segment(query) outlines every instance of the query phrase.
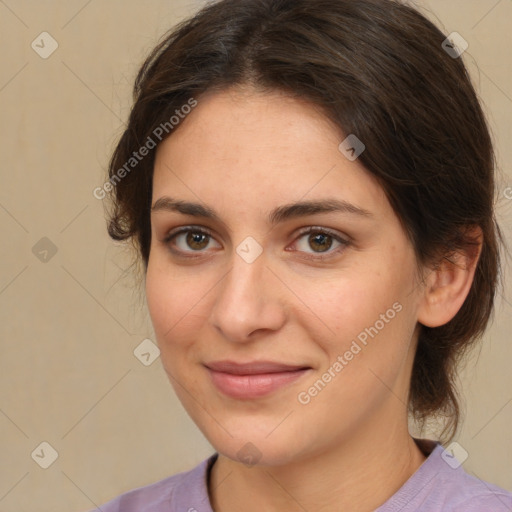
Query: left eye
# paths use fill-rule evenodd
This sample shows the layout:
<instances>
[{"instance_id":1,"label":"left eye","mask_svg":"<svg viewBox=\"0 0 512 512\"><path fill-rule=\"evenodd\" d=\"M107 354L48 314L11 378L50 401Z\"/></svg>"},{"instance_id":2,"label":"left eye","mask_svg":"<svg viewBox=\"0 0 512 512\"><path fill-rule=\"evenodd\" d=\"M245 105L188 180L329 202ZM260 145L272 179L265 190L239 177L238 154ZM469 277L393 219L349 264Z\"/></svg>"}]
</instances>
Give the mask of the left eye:
<instances>
[{"instance_id":1,"label":"left eye","mask_svg":"<svg viewBox=\"0 0 512 512\"><path fill-rule=\"evenodd\" d=\"M299 246L300 251L310 254L321 254L329 252L329 255L338 252L342 248L349 245L349 241L342 238L338 235L324 229L314 228L308 228L308 230L301 233L296 244ZM300 248L300 243L305 241L305 242L308 247L313 248L313 253L307 251L306 247ZM334 250L330 251L333 246L333 242L338 244ZM313 256L313 258L317 258L317 256Z\"/></svg>"}]
</instances>

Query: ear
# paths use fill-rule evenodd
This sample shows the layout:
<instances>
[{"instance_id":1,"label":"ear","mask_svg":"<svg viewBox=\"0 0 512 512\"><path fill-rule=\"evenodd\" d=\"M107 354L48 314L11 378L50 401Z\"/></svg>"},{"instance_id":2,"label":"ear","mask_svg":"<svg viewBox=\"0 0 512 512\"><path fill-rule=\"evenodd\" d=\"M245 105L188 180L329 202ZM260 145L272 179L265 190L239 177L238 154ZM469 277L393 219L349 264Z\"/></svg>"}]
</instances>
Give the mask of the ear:
<instances>
[{"instance_id":1,"label":"ear","mask_svg":"<svg viewBox=\"0 0 512 512\"><path fill-rule=\"evenodd\" d=\"M426 279L418 311L418 322L428 327L438 327L444 325L453 319L462 306L470 290L474 277L476 267L481 253L483 241L483 234L480 226L473 226L464 236L475 240L475 245L470 245L464 250L460 250L448 258L444 258L431 270Z\"/></svg>"}]
</instances>

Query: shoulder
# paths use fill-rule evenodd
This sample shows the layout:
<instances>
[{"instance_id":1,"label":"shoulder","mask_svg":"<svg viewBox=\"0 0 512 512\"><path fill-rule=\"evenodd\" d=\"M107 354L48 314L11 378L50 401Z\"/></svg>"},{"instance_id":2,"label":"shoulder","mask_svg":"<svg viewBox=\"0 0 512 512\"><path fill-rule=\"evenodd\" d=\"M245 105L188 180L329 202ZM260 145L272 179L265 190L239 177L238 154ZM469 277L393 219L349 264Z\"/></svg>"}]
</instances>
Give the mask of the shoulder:
<instances>
[{"instance_id":1,"label":"shoulder","mask_svg":"<svg viewBox=\"0 0 512 512\"><path fill-rule=\"evenodd\" d=\"M458 472L450 478L449 475L443 478L443 486L445 499L450 500L453 512L480 512L484 511L507 512L512 511L512 493L493 484L475 477L467 473L460 467Z\"/></svg>"},{"instance_id":2,"label":"shoulder","mask_svg":"<svg viewBox=\"0 0 512 512\"><path fill-rule=\"evenodd\" d=\"M210 511L204 506L208 503L207 478L207 471L217 456L216 453L209 458L204 460L193 469L173 475L151 484L133 489L88 512L138 512L142 510L149 512L171 512L179 510L183 512L194 512Z\"/></svg>"},{"instance_id":3,"label":"shoulder","mask_svg":"<svg viewBox=\"0 0 512 512\"><path fill-rule=\"evenodd\" d=\"M384 504L376 510L380 512L394 512L398 510L402 512L430 512L442 510L444 512L510 512L512 508L512 493L495 485L475 477L466 472L462 465L454 456L453 451L446 450L437 442L426 440L420 440L423 447L428 446L429 455L425 461L403 486Z\"/></svg>"}]
</instances>

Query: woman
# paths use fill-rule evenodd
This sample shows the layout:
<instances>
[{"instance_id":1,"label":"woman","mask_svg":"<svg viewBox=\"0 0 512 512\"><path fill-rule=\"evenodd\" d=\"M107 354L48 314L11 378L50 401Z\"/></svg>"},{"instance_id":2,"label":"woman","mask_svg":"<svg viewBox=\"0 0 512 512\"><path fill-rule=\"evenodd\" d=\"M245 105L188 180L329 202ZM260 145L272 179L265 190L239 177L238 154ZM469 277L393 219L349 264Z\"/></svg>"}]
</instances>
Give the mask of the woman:
<instances>
[{"instance_id":1,"label":"woman","mask_svg":"<svg viewBox=\"0 0 512 512\"><path fill-rule=\"evenodd\" d=\"M125 494L100 507L103 512L157 511L222 512L268 510L349 511L511 511L512 493L466 474L459 459L465 455L459 444L441 447L455 437L460 415L454 381L455 369L463 354L479 339L489 321L498 280L501 233L494 216L494 153L485 119L461 58L462 48L409 6L387 0L222 0L209 5L169 34L148 57L136 79L134 104L128 124L109 165L113 204L108 231L115 240L134 240L144 269L147 301L165 370L182 404L217 452L194 469ZM408 428L408 413L421 424L434 415L448 419L439 441L412 438Z\"/></svg>"}]
</instances>

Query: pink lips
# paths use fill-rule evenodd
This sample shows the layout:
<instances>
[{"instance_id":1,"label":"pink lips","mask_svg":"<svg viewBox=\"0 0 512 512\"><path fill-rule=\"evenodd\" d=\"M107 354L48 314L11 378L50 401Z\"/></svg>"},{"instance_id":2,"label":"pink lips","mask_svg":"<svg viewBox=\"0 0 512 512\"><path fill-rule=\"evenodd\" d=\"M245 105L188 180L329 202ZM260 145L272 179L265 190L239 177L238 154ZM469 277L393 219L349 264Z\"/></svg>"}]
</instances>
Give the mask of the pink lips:
<instances>
[{"instance_id":1,"label":"pink lips","mask_svg":"<svg viewBox=\"0 0 512 512\"><path fill-rule=\"evenodd\" d=\"M310 370L311 368L303 366L293 366L284 364L265 361L261 361L250 363L237 363L230 361L219 361L206 364L212 379L213 383L219 391L231 397L241 399L248 399L261 397L270 393L298 379Z\"/></svg>"}]
</instances>

